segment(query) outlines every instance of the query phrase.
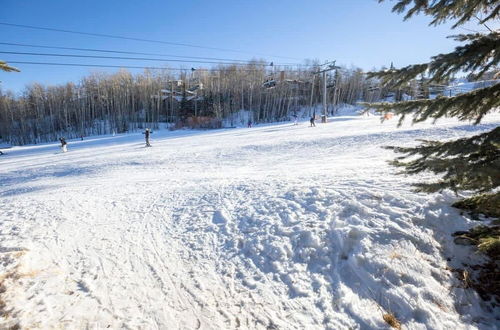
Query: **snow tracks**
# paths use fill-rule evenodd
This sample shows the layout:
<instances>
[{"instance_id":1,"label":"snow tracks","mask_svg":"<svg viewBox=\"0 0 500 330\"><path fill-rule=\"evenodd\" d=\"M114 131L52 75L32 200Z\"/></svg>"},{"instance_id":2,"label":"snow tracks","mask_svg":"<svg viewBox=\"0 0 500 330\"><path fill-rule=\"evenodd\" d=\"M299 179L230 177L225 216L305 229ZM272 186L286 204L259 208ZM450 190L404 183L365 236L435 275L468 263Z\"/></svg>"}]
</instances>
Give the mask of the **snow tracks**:
<instances>
[{"instance_id":1,"label":"snow tracks","mask_svg":"<svg viewBox=\"0 0 500 330\"><path fill-rule=\"evenodd\" d=\"M469 220L447 205L456 197L449 195L427 195L411 193L409 183L423 178L397 177L386 163L393 155L379 146L390 144L409 145L417 138L442 138L468 135L490 127L486 125L473 128L450 121L438 126L421 125L398 130L391 124L381 125L376 118L345 117L317 127L282 125L208 132L155 132L154 148L142 149L142 135L107 137L102 147L97 140L71 145L67 154L55 154L46 146L14 150L1 160L0 217L0 271L3 281L0 304L4 301L0 326L18 325L29 328L223 329L358 329L389 328L381 315L392 312L405 327L412 329L446 329L493 328L493 315L484 310L478 297L472 291L461 288L448 268L464 247L454 247L449 236L453 230L471 225Z\"/></svg>"}]
</instances>

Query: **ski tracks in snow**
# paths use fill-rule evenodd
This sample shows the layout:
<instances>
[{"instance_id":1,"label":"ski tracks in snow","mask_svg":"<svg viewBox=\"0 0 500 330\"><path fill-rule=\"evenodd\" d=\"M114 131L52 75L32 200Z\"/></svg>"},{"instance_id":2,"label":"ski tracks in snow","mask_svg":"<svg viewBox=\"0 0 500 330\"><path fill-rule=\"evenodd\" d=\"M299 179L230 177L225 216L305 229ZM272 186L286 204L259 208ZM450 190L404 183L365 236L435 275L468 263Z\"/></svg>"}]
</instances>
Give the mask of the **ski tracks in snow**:
<instances>
[{"instance_id":1,"label":"ski tracks in snow","mask_svg":"<svg viewBox=\"0 0 500 330\"><path fill-rule=\"evenodd\" d=\"M0 189L1 212L0 217L2 272L14 268L12 260L4 255L20 250L16 280L10 280L5 298L22 326L37 328L241 329L306 329L383 328L382 311L394 312L407 328L473 328L491 324L475 295L458 287L446 267L451 243L450 233L469 225L468 220L446 205L455 197L413 194L408 184L424 177L404 178L394 176L386 161L394 156L379 146L389 144L408 145L418 138L444 138L473 134L474 130L452 123L438 127L420 126L398 131L393 127L379 124L377 119L351 119L311 128L303 126L277 126L175 137L156 135L154 151L131 147L137 142L123 139L100 148L94 140L87 150L83 141L75 152L55 156L44 151L22 154L17 164L9 158L0 177L7 184Z\"/></svg>"}]
</instances>

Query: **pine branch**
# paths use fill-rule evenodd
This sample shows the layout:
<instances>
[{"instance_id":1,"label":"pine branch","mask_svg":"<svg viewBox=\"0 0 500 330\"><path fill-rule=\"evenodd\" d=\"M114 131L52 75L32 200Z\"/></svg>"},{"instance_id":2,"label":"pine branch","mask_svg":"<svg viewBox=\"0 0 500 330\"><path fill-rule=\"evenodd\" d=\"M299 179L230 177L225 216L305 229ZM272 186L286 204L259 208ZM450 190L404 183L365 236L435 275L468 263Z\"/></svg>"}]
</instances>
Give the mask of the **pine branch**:
<instances>
[{"instance_id":1,"label":"pine branch","mask_svg":"<svg viewBox=\"0 0 500 330\"><path fill-rule=\"evenodd\" d=\"M440 54L432 57L430 62L422 64L412 65L396 70L388 70L368 73L368 78L381 78L384 84L392 88L400 87L407 83L421 74L429 74L429 83L438 83L441 81L450 79L456 72L469 72L473 73L475 77L479 77L500 62L500 32L492 32L488 34L465 34L450 36L458 41L469 41L469 43L461 46L456 47L454 51L446 54Z\"/></svg>"},{"instance_id":2,"label":"pine branch","mask_svg":"<svg viewBox=\"0 0 500 330\"><path fill-rule=\"evenodd\" d=\"M413 123L421 122L431 118L435 120L444 117L456 117L460 120L473 120L477 125L487 113L500 109L500 83L492 86L474 90L470 92L451 97L442 96L435 99L428 99L416 100L393 103L386 102L376 103L362 103L369 109L373 109L379 112L392 112L397 115L400 115L399 125L402 124L407 115L413 115Z\"/></svg>"},{"instance_id":3,"label":"pine branch","mask_svg":"<svg viewBox=\"0 0 500 330\"><path fill-rule=\"evenodd\" d=\"M0 70L7 72L20 72L20 70L14 67L9 66L6 62L2 61L0 61Z\"/></svg>"},{"instance_id":4,"label":"pine branch","mask_svg":"<svg viewBox=\"0 0 500 330\"><path fill-rule=\"evenodd\" d=\"M464 24L479 14L486 13L490 13L483 19L479 22L483 24L488 21L498 19L500 15L500 5L497 0L395 0L398 2L393 6L392 11L400 14L405 12L404 20L407 20L417 14L422 13L434 17L429 25L436 25L441 24L448 20L454 20L457 22L451 27L454 28ZM380 3L388 0L379 0Z\"/></svg>"},{"instance_id":5,"label":"pine branch","mask_svg":"<svg viewBox=\"0 0 500 330\"><path fill-rule=\"evenodd\" d=\"M436 182L415 184L417 191L435 192L447 188L455 190L471 190L481 192L489 191L500 186L500 126L489 132L471 137L446 142L430 141L425 141L417 147L397 147L391 146L387 148L403 155L391 162L392 165L403 168L405 174L416 174L424 172L429 172L442 175L442 179ZM416 159L408 160L417 156Z\"/></svg>"},{"instance_id":6,"label":"pine branch","mask_svg":"<svg viewBox=\"0 0 500 330\"><path fill-rule=\"evenodd\" d=\"M422 64L410 65L400 69L385 70L376 72L368 72L367 75L368 79L377 78L381 80L383 86L389 88L397 88L403 86L408 83L420 74L424 74L429 69L429 63Z\"/></svg>"},{"instance_id":7,"label":"pine branch","mask_svg":"<svg viewBox=\"0 0 500 330\"><path fill-rule=\"evenodd\" d=\"M470 40L471 42L465 45L456 47L453 52L446 54L440 54L431 58L429 65L429 73L431 76L431 81L450 78L454 74L461 71L468 72L477 72L474 76L479 77L500 62L500 32L492 32L488 34L461 35L453 36L456 40Z\"/></svg>"},{"instance_id":8,"label":"pine branch","mask_svg":"<svg viewBox=\"0 0 500 330\"><path fill-rule=\"evenodd\" d=\"M490 217L495 217L500 218L500 192L495 192L497 193L483 194L464 199L454 203L452 206L455 207L466 210L473 213L482 213Z\"/></svg>"}]
</instances>

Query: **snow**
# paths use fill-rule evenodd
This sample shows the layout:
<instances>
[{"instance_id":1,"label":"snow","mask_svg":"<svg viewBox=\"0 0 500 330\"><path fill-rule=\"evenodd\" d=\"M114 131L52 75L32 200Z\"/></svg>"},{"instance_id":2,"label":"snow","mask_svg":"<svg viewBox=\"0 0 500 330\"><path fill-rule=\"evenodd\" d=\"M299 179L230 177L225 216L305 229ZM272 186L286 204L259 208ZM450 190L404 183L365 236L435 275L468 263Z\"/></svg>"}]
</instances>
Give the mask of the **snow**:
<instances>
[{"instance_id":1,"label":"snow","mask_svg":"<svg viewBox=\"0 0 500 330\"><path fill-rule=\"evenodd\" d=\"M56 143L10 148L0 159L0 276L6 291L1 296L10 312L0 319L0 328L19 322L23 328L48 328L235 329L389 329L381 315L392 312L407 329L495 329L495 313L472 290L463 288L450 269L477 258L467 247L454 245L450 234L476 224L449 205L458 198L448 191L441 194L412 193L410 184L432 176L398 176L387 163L395 155L383 145L415 145L417 139L443 139L471 136L499 125L500 115L490 115L478 127L446 118L434 125L423 123L396 128L397 118L381 123L378 116L341 115L310 129L307 122L260 125L255 127L202 131L154 131L151 148L145 148L142 133L120 134L68 141L68 152L63 154Z\"/></svg>"}]
</instances>

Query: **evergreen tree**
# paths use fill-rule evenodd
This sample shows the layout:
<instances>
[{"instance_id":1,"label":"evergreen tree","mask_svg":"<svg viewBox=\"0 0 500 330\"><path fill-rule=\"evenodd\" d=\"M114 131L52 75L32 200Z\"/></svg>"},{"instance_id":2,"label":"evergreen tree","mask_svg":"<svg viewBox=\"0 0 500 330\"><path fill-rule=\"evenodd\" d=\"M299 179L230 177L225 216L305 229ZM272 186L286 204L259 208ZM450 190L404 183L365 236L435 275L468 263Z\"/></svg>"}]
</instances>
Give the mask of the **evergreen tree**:
<instances>
[{"instance_id":1,"label":"evergreen tree","mask_svg":"<svg viewBox=\"0 0 500 330\"><path fill-rule=\"evenodd\" d=\"M188 98L186 91L184 90L183 92L181 102L180 100L179 115L180 117L183 122L189 117L193 116L194 114L194 108L193 103L190 99L189 101Z\"/></svg>"},{"instance_id":2,"label":"evergreen tree","mask_svg":"<svg viewBox=\"0 0 500 330\"><path fill-rule=\"evenodd\" d=\"M20 72L20 70L14 67L9 66L6 62L0 60L0 70L8 72Z\"/></svg>"},{"instance_id":3,"label":"evergreen tree","mask_svg":"<svg viewBox=\"0 0 500 330\"><path fill-rule=\"evenodd\" d=\"M500 216L499 193L500 179L500 126L489 132L471 137L445 142L425 141L419 146L406 148L400 147L390 147L402 155L392 162L393 165L402 167L406 173L413 174L428 171L441 175L440 181L421 183L417 185L417 191L434 192L447 188L457 191L470 191L480 194L454 205L494 216ZM412 65L399 69L393 69L370 73L369 78L380 78L387 88L396 89L406 85L419 76L427 75L426 84L438 83L450 80L454 74L461 72L469 72L473 78L477 78L497 67L500 57L500 31L493 31L488 28L489 33L460 34L451 37L463 43L450 53L436 55L427 63ZM423 99L392 103L374 103L367 106L381 112L392 112L400 116L400 125L407 116L412 116L415 123L431 119L436 120L443 117L454 117L464 121L472 121L477 125L485 115L498 110L500 106L500 83L487 87L450 97L442 96L435 99ZM495 0L397 0L392 12L405 13L405 20L420 12L433 18L430 25L436 25L452 19L455 28L475 18L487 27L486 23L500 18L500 2Z\"/></svg>"}]
</instances>

